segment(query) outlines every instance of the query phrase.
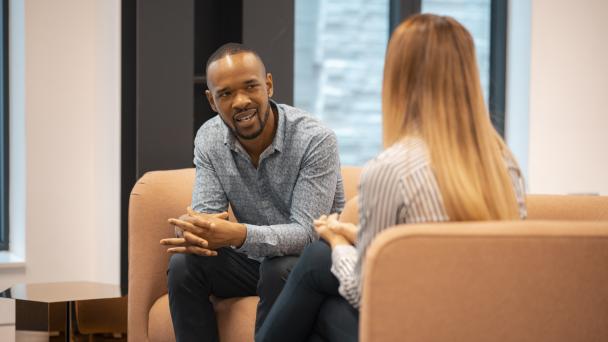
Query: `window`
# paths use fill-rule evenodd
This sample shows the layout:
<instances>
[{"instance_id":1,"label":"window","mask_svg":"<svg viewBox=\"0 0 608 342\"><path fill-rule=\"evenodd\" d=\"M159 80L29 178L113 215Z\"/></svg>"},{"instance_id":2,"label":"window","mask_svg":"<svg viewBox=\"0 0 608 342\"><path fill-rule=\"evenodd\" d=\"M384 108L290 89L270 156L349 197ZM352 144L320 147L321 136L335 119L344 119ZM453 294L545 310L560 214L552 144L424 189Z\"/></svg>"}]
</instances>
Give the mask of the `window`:
<instances>
[{"instance_id":1,"label":"window","mask_svg":"<svg viewBox=\"0 0 608 342\"><path fill-rule=\"evenodd\" d=\"M422 0L422 13L431 13L450 16L457 20L466 27L473 36L477 54L477 58L482 86L487 102L489 93L489 76L490 70L489 66L490 46L490 10L491 0Z\"/></svg>"},{"instance_id":2,"label":"window","mask_svg":"<svg viewBox=\"0 0 608 342\"><path fill-rule=\"evenodd\" d=\"M504 133L507 0L295 0L295 26L294 105L313 113L337 133L342 165L362 165L380 152L382 144L381 86L385 51L391 31L407 16L421 12L452 16L464 25L471 33L475 41L482 85L494 125L500 133Z\"/></svg>"},{"instance_id":3,"label":"window","mask_svg":"<svg viewBox=\"0 0 608 342\"><path fill-rule=\"evenodd\" d=\"M8 250L9 239L8 216L8 195L9 191L8 184L8 143L9 139L8 130L8 115L9 117L8 106L9 101L8 94L8 0L1 0L0 3L0 90L0 250Z\"/></svg>"},{"instance_id":4,"label":"window","mask_svg":"<svg viewBox=\"0 0 608 342\"><path fill-rule=\"evenodd\" d=\"M381 91L384 56L389 36L389 0L295 0L295 29L294 102L295 106L306 110L318 117L337 133L342 165L362 165L381 151L382 143L381 110Z\"/></svg>"},{"instance_id":5,"label":"window","mask_svg":"<svg viewBox=\"0 0 608 342\"><path fill-rule=\"evenodd\" d=\"M500 134L504 136L505 88L506 54L506 42L507 0L421 0L421 12L452 16L467 28L473 37L476 49L479 70L482 85L493 123Z\"/></svg>"}]
</instances>

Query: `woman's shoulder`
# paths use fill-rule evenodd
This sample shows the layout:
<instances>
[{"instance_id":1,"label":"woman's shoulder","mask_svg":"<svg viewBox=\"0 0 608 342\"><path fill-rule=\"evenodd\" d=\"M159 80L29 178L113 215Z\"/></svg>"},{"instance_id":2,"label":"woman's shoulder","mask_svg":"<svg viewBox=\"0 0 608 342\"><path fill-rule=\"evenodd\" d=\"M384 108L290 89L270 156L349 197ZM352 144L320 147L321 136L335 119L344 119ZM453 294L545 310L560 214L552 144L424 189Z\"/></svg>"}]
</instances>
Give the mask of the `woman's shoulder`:
<instances>
[{"instance_id":1,"label":"woman's shoulder","mask_svg":"<svg viewBox=\"0 0 608 342\"><path fill-rule=\"evenodd\" d=\"M430 163L427 150L426 145L422 139L414 137L410 137L401 140L386 149L364 166L362 177L366 177L375 176L379 174L392 174L399 178L404 177L423 167L428 167Z\"/></svg>"}]
</instances>

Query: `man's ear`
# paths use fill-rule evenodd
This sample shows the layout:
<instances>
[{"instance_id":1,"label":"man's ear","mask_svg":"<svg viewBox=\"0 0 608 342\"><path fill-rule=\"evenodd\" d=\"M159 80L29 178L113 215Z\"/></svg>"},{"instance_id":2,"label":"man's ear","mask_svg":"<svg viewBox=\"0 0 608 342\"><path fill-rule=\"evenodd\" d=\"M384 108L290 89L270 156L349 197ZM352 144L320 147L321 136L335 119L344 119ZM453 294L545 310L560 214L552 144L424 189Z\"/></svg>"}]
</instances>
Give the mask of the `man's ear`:
<instances>
[{"instance_id":1,"label":"man's ear","mask_svg":"<svg viewBox=\"0 0 608 342\"><path fill-rule=\"evenodd\" d=\"M208 90L206 90L205 93L206 96L210 106L213 111L217 113L218 111L216 106L212 95L210 91Z\"/></svg>"},{"instance_id":2,"label":"man's ear","mask_svg":"<svg viewBox=\"0 0 608 342\"><path fill-rule=\"evenodd\" d=\"M268 97L272 97L273 95L273 81L271 73L267 73L266 79L266 83L268 95Z\"/></svg>"}]
</instances>

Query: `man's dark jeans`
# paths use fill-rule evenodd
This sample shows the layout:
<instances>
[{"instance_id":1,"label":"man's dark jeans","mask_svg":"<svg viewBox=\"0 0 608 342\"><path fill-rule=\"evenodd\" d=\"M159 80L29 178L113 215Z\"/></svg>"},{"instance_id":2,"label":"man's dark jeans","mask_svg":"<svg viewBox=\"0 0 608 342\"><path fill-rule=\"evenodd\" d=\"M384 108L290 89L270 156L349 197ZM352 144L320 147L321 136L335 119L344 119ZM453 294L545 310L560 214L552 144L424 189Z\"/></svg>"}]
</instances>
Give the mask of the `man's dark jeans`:
<instances>
[{"instance_id":1,"label":"man's dark jeans","mask_svg":"<svg viewBox=\"0 0 608 342\"><path fill-rule=\"evenodd\" d=\"M177 342L204 341L219 341L217 325L213 304L209 300L209 295L224 298L260 295L260 301L257 308L256 331L269 313L271 307L281 291L290 271L297 261L297 257L291 256L267 258L261 263L229 248L220 248L216 257L209 257L186 254L177 254L172 256L169 264L168 275L168 284L170 309Z\"/></svg>"}]
</instances>

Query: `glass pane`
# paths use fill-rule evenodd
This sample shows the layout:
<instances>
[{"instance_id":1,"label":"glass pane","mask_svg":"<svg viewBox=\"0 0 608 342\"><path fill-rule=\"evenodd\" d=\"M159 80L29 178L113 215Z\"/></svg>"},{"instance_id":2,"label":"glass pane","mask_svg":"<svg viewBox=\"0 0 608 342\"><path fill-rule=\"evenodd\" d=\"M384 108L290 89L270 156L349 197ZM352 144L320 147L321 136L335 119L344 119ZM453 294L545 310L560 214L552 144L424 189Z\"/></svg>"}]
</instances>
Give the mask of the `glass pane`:
<instances>
[{"instance_id":1,"label":"glass pane","mask_svg":"<svg viewBox=\"0 0 608 342\"><path fill-rule=\"evenodd\" d=\"M467 28L473 36L477 53L477 57L481 81L486 100L488 104L489 88L490 62L491 16L491 0L423 0L421 3L423 13L431 13L450 16L457 20Z\"/></svg>"},{"instance_id":2,"label":"glass pane","mask_svg":"<svg viewBox=\"0 0 608 342\"><path fill-rule=\"evenodd\" d=\"M389 34L388 29L389 7L388 0L296 0L295 27L295 67L294 102L295 106L307 110L322 120L337 133L342 165L361 165L381 151L382 134L381 123L381 90L384 56Z\"/></svg>"}]
</instances>

